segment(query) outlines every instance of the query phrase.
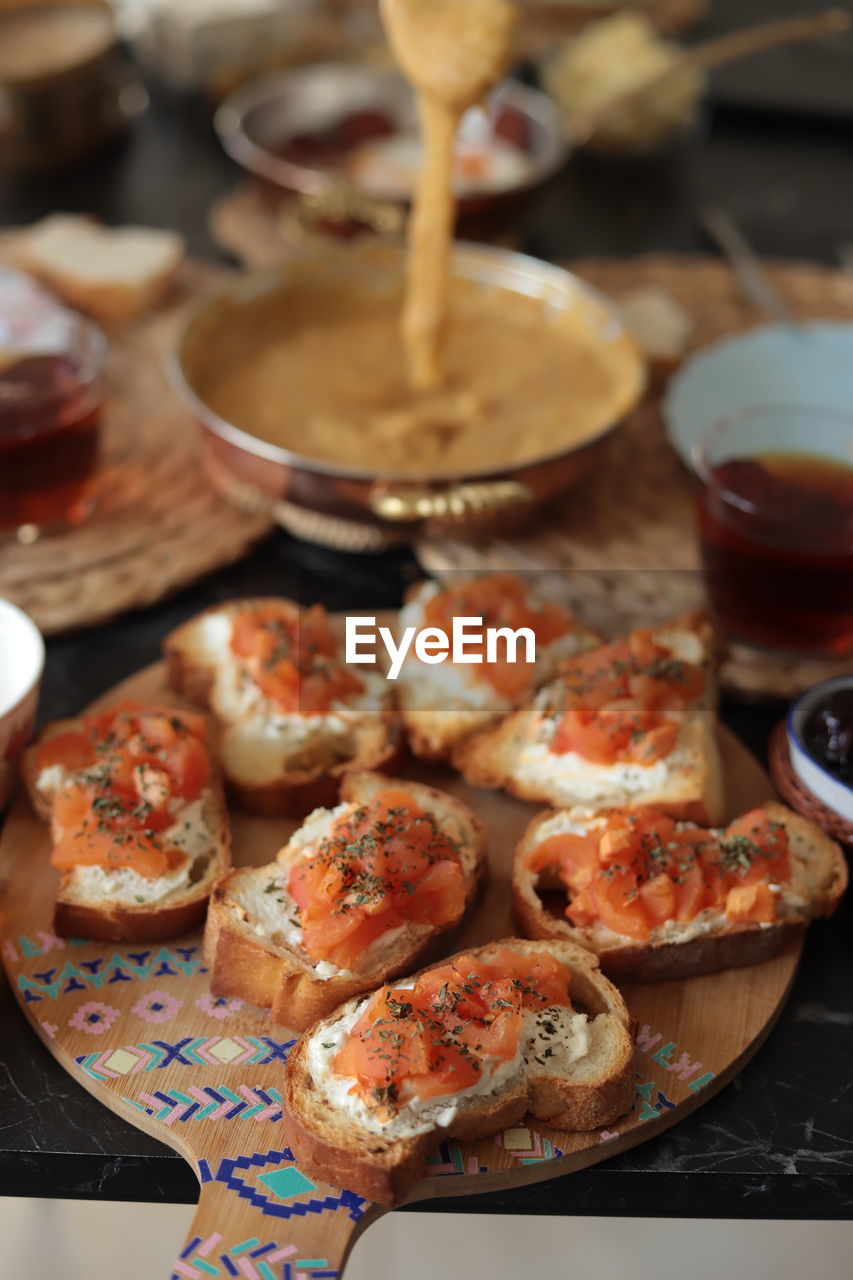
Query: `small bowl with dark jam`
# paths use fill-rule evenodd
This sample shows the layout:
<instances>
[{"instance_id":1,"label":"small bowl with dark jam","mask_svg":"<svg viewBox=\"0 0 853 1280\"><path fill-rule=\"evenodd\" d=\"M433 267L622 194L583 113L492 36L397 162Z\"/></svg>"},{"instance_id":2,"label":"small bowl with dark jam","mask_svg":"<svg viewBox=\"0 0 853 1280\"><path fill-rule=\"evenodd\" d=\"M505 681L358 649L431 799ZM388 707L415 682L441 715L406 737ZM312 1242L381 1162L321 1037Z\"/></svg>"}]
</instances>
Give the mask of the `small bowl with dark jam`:
<instances>
[{"instance_id":1,"label":"small bowl with dark jam","mask_svg":"<svg viewBox=\"0 0 853 1280\"><path fill-rule=\"evenodd\" d=\"M819 683L802 695L791 707L787 721L787 735L791 767L804 788L845 821L853 823L853 673Z\"/></svg>"},{"instance_id":2,"label":"small bowl with dark jam","mask_svg":"<svg viewBox=\"0 0 853 1280\"><path fill-rule=\"evenodd\" d=\"M692 460L699 483L697 510L701 557L710 607L721 630L731 639L757 648L796 654L853 657L853 416L836 411L789 404L753 408L717 424L695 445Z\"/></svg>"},{"instance_id":3,"label":"small bowl with dark jam","mask_svg":"<svg viewBox=\"0 0 853 1280\"><path fill-rule=\"evenodd\" d=\"M106 338L95 325L72 311L53 306L33 314L0 314L0 530L37 535L39 531L60 529L84 521L94 506L101 418L101 375L107 350Z\"/></svg>"}]
</instances>

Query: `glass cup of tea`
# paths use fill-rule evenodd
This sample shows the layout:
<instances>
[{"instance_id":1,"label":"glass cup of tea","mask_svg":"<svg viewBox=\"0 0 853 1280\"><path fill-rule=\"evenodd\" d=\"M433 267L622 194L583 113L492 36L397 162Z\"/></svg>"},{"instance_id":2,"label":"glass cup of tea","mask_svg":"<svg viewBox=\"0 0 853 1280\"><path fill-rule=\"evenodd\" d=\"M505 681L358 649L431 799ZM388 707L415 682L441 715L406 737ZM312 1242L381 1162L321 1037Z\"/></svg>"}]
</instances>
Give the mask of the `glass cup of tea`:
<instances>
[{"instance_id":1,"label":"glass cup of tea","mask_svg":"<svg viewBox=\"0 0 853 1280\"><path fill-rule=\"evenodd\" d=\"M94 507L101 415L101 377L107 353L107 340L99 327L75 313L53 305L17 315L0 312L0 531L12 531L31 541L40 531L60 529L83 521Z\"/></svg>"},{"instance_id":2,"label":"glass cup of tea","mask_svg":"<svg viewBox=\"0 0 853 1280\"><path fill-rule=\"evenodd\" d=\"M853 656L853 414L799 405L757 407L716 424L694 447L692 462L700 484L697 505L701 555L710 608L722 630L733 639L755 647L799 654Z\"/></svg>"}]
</instances>

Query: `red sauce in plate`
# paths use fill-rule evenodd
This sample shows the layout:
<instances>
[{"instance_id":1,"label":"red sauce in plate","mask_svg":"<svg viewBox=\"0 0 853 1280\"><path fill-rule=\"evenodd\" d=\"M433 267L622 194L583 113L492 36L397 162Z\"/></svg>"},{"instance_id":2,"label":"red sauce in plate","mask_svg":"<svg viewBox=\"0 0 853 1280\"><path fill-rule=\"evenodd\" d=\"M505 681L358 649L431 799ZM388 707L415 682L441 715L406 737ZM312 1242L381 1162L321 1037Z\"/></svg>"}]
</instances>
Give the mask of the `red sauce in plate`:
<instances>
[{"instance_id":1,"label":"red sauce in plate","mask_svg":"<svg viewBox=\"0 0 853 1280\"><path fill-rule=\"evenodd\" d=\"M369 140L390 136L397 132L396 126L392 119L379 110L364 110L348 114L324 129L296 135L279 145L272 148L275 154L292 164L314 168L333 169L345 166L350 152L359 145Z\"/></svg>"}]
</instances>

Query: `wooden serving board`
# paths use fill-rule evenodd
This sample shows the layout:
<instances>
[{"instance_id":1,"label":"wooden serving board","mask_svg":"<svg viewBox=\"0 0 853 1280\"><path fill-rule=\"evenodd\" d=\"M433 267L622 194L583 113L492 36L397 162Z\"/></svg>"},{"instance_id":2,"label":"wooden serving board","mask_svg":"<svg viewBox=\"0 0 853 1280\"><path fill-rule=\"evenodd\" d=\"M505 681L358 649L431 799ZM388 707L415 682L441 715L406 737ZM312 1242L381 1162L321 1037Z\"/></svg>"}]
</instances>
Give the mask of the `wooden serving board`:
<instances>
[{"instance_id":1,"label":"wooden serving board","mask_svg":"<svg viewBox=\"0 0 853 1280\"><path fill-rule=\"evenodd\" d=\"M293 1163L280 1108L283 1065L294 1035L248 1005L211 996L198 931L163 946L117 946L58 939L50 932L55 871L50 867L48 832L21 795L10 812L0 842L0 894L3 964L28 1019L58 1061L105 1105L178 1150L197 1170L202 1192L189 1237L173 1267L172 1280L243 1277L247 1280L332 1280L340 1275L353 1239L383 1211L349 1191L310 1182ZM689 1113L728 1082L764 1040L778 1015L793 979L800 952L798 943L775 960L749 968L685 981L624 988L629 1006L639 1022L634 1110L610 1129L587 1134L566 1134L537 1123L516 1127L481 1143L443 1143L413 1198L446 1197L534 1182L590 1165L646 1140ZM449 771L413 765L408 775L444 788L473 806L487 827L492 883L475 919L459 934L459 946L477 944L512 933L508 884L512 850L535 809L521 802L469 787ZM770 796L770 781L744 747L725 731L722 736L731 817ZM271 861L295 824L233 815L235 862L258 865ZM181 704L164 690L162 666L154 665L117 687L95 705L105 706L122 696Z\"/></svg>"}]
</instances>

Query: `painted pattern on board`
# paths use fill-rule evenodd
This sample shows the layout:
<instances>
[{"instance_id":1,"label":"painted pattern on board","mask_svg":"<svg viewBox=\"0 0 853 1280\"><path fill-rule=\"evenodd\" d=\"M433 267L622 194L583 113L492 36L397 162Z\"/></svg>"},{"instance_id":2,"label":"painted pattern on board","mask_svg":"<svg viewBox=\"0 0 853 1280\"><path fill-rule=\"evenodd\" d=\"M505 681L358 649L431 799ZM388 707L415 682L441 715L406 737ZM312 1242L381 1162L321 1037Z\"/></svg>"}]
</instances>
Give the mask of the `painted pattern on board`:
<instances>
[{"instance_id":1,"label":"painted pattern on board","mask_svg":"<svg viewBox=\"0 0 853 1280\"><path fill-rule=\"evenodd\" d=\"M202 1185L211 1182L220 1183L243 1200L249 1202L265 1216L289 1219L343 1210L353 1222L359 1221L369 1205L364 1198L351 1191L322 1189L298 1169L291 1150L286 1146L233 1157L224 1157L217 1162L199 1161L199 1175Z\"/></svg>"},{"instance_id":2,"label":"painted pattern on board","mask_svg":"<svg viewBox=\"0 0 853 1280\"><path fill-rule=\"evenodd\" d=\"M325 1258L301 1258L299 1247L294 1244L281 1244L276 1240L262 1242L258 1237L250 1237L227 1248L223 1247L223 1236L219 1233L213 1233L206 1237L196 1236L189 1241L174 1264L171 1280L203 1280L207 1277L244 1277L248 1280L337 1280L340 1271L329 1266Z\"/></svg>"},{"instance_id":3,"label":"painted pattern on board","mask_svg":"<svg viewBox=\"0 0 853 1280\"><path fill-rule=\"evenodd\" d=\"M317 1185L297 1167L285 1139L280 1074L295 1039L277 1032L256 1009L210 993L200 942L188 939L186 945L98 949L95 945L42 932L4 941L3 957L20 999L45 1035L72 1049L75 1062L91 1081L122 1099L130 1119L135 1114L171 1133L214 1134L222 1128L245 1137L245 1153L197 1162L201 1184L212 1183L260 1215L258 1221L281 1224L282 1234L227 1242L224 1230L190 1240L173 1266L172 1280L206 1280L209 1276L249 1280L337 1280L339 1272L323 1257L305 1257L297 1243L299 1222L342 1214L355 1224L371 1206L355 1193ZM617 1139L625 1129L653 1120L676 1107L671 1084L694 1093L714 1080L713 1074L664 1032L644 1024L638 1032L636 1092L632 1112L616 1128L599 1132L602 1144ZM528 1166L561 1159L566 1153L556 1132L522 1123L478 1144L441 1143L427 1161L427 1177L438 1179L484 1174L497 1167ZM181 1035L185 1028L209 1027L204 1035ZM133 994L117 1002L114 993L122 988ZM201 1149L216 1150L209 1137Z\"/></svg>"},{"instance_id":4,"label":"painted pattern on board","mask_svg":"<svg viewBox=\"0 0 853 1280\"><path fill-rule=\"evenodd\" d=\"M258 1123L278 1124L282 1121L281 1090L268 1079L231 1081L221 1073L235 1068L283 1066L294 1040L268 1035L240 1034L241 1025L258 1013L238 1000L213 996L208 988L201 946L118 947L102 953L83 939L60 939L47 931L5 940L2 952L25 1005L50 1005L50 1017L38 1018L45 1033L54 1039L64 1028L93 1041L90 1051L75 1053L75 1062L93 1081L105 1083L141 1075L154 1077L166 1068L189 1068L187 1084L159 1088L155 1081L135 1091L121 1091L126 1106L173 1130L201 1124L237 1123L254 1132ZM633 1112L615 1129L600 1131L600 1142L615 1140L626 1127L655 1119L678 1106L671 1094L671 1081L678 1081L693 1093L711 1083L715 1075L663 1032L644 1024L637 1034L638 1068ZM558 1134L520 1124L496 1136L491 1145L501 1151L500 1168L509 1160L524 1166L564 1157ZM443 1142L428 1162L428 1176L441 1177L489 1172L488 1144L460 1144ZM208 1018L219 1034L177 1037L170 1028L186 1025L188 1016ZM114 1043L119 1020L150 1029L148 1037ZM125 1013L109 997L122 984L133 984L135 999ZM275 1200L257 1188L253 1194L275 1217Z\"/></svg>"}]
</instances>

